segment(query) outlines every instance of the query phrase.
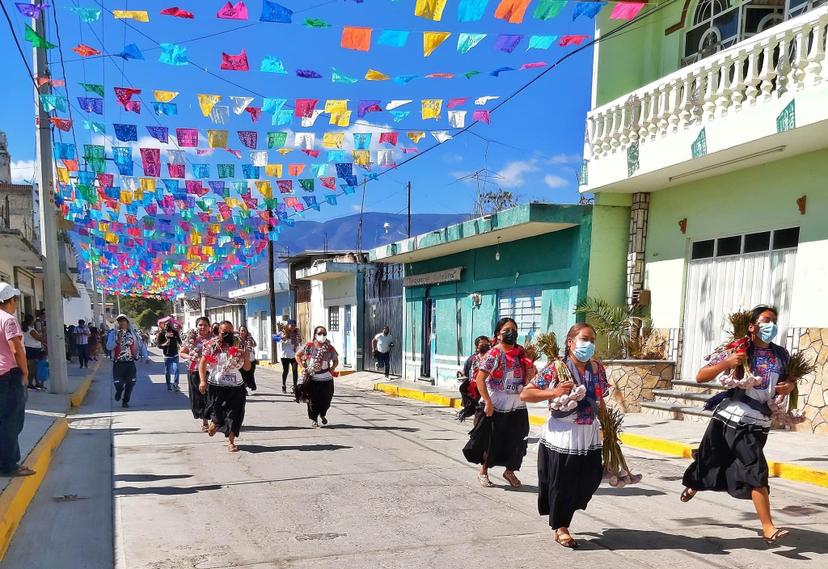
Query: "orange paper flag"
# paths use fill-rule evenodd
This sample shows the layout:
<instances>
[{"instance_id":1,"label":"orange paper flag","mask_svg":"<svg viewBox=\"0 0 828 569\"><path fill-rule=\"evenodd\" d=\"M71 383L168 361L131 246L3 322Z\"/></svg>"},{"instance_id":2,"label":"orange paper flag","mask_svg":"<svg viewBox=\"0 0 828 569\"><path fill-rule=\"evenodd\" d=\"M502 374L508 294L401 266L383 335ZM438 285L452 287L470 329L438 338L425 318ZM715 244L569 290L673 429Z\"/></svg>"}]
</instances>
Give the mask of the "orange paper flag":
<instances>
[{"instance_id":1,"label":"orange paper flag","mask_svg":"<svg viewBox=\"0 0 828 569\"><path fill-rule=\"evenodd\" d=\"M523 22L526 11L531 0L501 0L495 12L495 18L502 19L514 24L518 24Z\"/></svg>"},{"instance_id":2,"label":"orange paper flag","mask_svg":"<svg viewBox=\"0 0 828 569\"><path fill-rule=\"evenodd\" d=\"M341 47L343 48L361 51L370 51L372 28L362 27L355 27L347 26L343 28L341 39Z\"/></svg>"}]
</instances>

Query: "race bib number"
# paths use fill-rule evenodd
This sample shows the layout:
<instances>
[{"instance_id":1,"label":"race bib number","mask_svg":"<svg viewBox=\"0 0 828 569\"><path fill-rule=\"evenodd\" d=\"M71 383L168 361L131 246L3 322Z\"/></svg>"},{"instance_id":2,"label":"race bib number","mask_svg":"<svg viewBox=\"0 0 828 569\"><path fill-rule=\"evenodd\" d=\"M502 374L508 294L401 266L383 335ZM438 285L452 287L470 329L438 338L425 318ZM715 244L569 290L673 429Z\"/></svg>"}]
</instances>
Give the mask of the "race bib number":
<instances>
[{"instance_id":1,"label":"race bib number","mask_svg":"<svg viewBox=\"0 0 828 569\"><path fill-rule=\"evenodd\" d=\"M225 373L219 377L218 384L224 386L234 386L238 384L238 375L235 373Z\"/></svg>"}]
</instances>

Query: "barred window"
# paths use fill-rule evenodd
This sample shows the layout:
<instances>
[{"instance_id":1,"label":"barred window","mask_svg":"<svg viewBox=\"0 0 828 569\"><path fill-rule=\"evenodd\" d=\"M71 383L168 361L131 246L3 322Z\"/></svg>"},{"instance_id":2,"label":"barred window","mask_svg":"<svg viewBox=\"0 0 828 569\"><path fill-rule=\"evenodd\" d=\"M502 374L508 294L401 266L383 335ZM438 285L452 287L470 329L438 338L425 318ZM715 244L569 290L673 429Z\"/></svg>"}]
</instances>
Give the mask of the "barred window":
<instances>
[{"instance_id":1,"label":"barred window","mask_svg":"<svg viewBox=\"0 0 828 569\"><path fill-rule=\"evenodd\" d=\"M335 331L339 331L340 325L340 317L339 306L329 306L328 309L328 331L331 332Z\"/></svg>"}]
</instances>

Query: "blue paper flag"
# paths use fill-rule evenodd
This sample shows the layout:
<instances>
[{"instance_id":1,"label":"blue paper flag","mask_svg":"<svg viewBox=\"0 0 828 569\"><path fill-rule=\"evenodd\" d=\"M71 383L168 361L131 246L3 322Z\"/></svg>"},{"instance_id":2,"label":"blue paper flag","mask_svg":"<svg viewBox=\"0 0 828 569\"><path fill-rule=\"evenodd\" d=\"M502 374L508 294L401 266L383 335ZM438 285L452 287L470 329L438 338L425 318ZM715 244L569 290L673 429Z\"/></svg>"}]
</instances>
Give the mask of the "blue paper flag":
<instances>
[{"instance_id":1,"label":"blue paper flag","mask_svg":"<svg viewBox=\"0 0 828 569\"><path fill-rule=\"evenodd\" d=\"M534 49L540 49L544 50L549 49L558 38L558 35L532 35L529 39L527 50Z\"/></svg>"},{"instance_id":2,"label":"blue paper flag","mask_svg":"<svg viewBox=\"0 0 828 569\"><path fill-rule=\"evenodd\" d=\"M370 146L372 135L371 133L353 133L353 138L354 148L357 150L368 150Z\"/></svg>"},{"instance_id":3,"label":"blue paper flag","mask_svg":"<svg viewBox=\"0 0 828 569\"><path fill-rule=\"evenodd\" d=\"M260 17L260 21L265 22L288 23L292 22L293 11L277 3L268 0L264 0Z\"/></svg>"},{"instance_id":4,"label":"blue paper flag","mask_svg":"<svg viewBox=\"0 0 828 569\"><path fill-rule=\"evenodd\" d=\"M302 78L313 79L317 79L322 78L322 75L317 72L313 70L303 69L296 69L296 76Z\"/></svg>"},{"instance_id":5,"label":"blue paper flag","mask_svg":"<svg viewBox=\"0 0 828 569\"><path fill-rule=\"evenodd\" d=\"M457 9L457 20L461 22L478 21L480 20L485 12L487 6L488 0L460 0Z\"/></svg>"},{"instance_id":6,"label":"blue paper flag","mask_svg":"<svg viewBox=\"0 0 828 569\"><path fill-rule=\"evenodd\" d=\"M282 74L288 74L281 59L271 56L266 56L262 61L260 67L260 71L264 72Z\"/></svg>"},{"instance_id":7,"label":"blue paper flag","mask_svg":"<svg viewBox=\"0 0 828 569\"><path fill-rule=\"evenodd\" d=\"M159 58L159 62L170 65L177 66L188 65L187 48L176 44L166 43L162 43L158 45L161 48L162 52Z\"/></svg>"},{"instance_id":8,"label":"blue paper flag","mask_svg":"<svg viewBox=\"0 0 828 569\"><path fill-rule=\"evenodd\" d=\"M415 79L419 76L415 75L398 75L393 78L393 81L399 84L406 84Z\"/></svg>"},{"instance_id":9,"label":"blue paper flag","mask_svg":"<svg viewBox=\"0 0 828 569\"><path fill-rule=\"evenodd\" d=\"M192 164L193 177L197 179L206 179L210 178L210 169L209 164L201 164L203 163L196 164Z\"/></svg>"},{"instance_id":10,"label":"blue paper flag","mask_svg":"<svg viewBox=\"0 0 828 569\"><path fill-rule=\"evenodd\" d=\"M177 103L168 103L154 102L152 103L154 111L157 115L168 116L174 116L178 114L177 109Z\"/></svg>"},{"instance_id":11,"label":"blue paper flag","mask_svg":"<svg viewBox=\"0 0 828 569\"><path fill-rule=\"evenodd\" d=\"M158 140L163 143L168 143L168 127L156 126L146 126L148 133L154 138Z\"/></svg>"},{"instance_id":12,"label":"blue paper flag","mask_svg":"<svg viewBox=\"0 0 828 569\"><path fill-rule=\"evenodd\" d=\"M498 77L501 73L510 71L514 71L516 69L509 67L501 67L489 73L489 75L496 77Z\"/></svg>"},{"instance_id":13,"label":"blue paper flag","mask_svg":"<svg viewBox=\"0 0 828 569\"><path fill-rule=\"evenodd\" d=\"M138 140L137 135L137 125L131 124L122 124L114 123L113 126L116 138L121 142L136 141Z\"/></svg>"},{"instance_id":14,"label":"blue paper flag","mask_svg":"<svg viewBox=\"0 0 828 569\"><path fill-rule=\"evenodd\" d=\"M577 2L574 7L572 19L573 21L582 15L588 18L593 19L607 4L607 2L602 2L589 1L587 2Z\"/></svg>"},{"instance_id":15,"label":"blue paper flag","mask_svg":"<svg viewBox=\"0 0 828 569\"><path fill-rule=\"evenodd\" d=\"M98 114L103 114L103 99L94 97L78 97L78 102L81 109L86 112Z\"/></svg>"},{"instance_id":16,"label":"blue paper flag","mask_svg":"<svg viewBox=\"0 0 828 569\"><path fill-rule=\"evenodd\" d=\"M399 123L409 115L412 111L404 110L393 110L389 111L393 118L394 122Z\"/></svg>"},{"instance_id":17,"label":"blue paper flag","mask_svg":"<svg viewBox=\"0 0 828 569\"><path fill-rule=\"evenodd\" d=\"M116 55L126 60L132 59L139 60L144 60L144 56L139 48L136 44L132 43L125 46L122 52Z\"/></svg>"},{"instance_id":18,"label":"blue paper flag","mask_svg":"<svg viewBox=\"0 0 828 569\"><path fill-rule=\"evenodd\" d=\"M409 31L401 30L383 30L378 39L377 40L377 45L384 45L392 47L403 47L407 42L409 35Z\"/></svg>"},{"instance_id":19,"label":"blue paper flag","mask_svg":"<svg viewBox=\"0 0 828 569\"><path fill-rule=\"evenodd\" d=\"M106 132L106 127L105 123L94 121L84 120L83 123L85 129L94 132L92 133L105 134Z\"/></svg>"}]
</instances>

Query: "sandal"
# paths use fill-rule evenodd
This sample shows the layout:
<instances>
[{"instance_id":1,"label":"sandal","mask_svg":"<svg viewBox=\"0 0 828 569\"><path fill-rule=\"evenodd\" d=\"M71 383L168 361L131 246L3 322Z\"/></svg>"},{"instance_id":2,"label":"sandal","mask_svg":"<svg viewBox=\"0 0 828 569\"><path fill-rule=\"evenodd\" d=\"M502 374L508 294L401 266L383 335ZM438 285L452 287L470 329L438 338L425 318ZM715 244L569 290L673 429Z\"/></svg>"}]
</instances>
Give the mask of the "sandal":
<instances>
[{"instance_id":1,"label":"sandal","mask_svg":"<svg viewBox=\"0 0 828 569\"><path fill-rule=\"evenodd\" d=\"M555 533L555 541L563 547L571 549L578 549L578 544L572 536L568 534L562 538L560 533L557 530Z\"/></svg>"},{"instance_id":2,"label":"sandal","mask_svg":"<svg viewBox=\"0 0 828 569\"><path fill-rule=\"evenodd\" d=\"M233 443L229 443L228 446L228 451L232 453L240 451L239 450L239 446Z\"/></svg>"},{"instance_id":3,"label":"sandal","mask_svg":"<svg viewBox=\"0 0 828 569\"><path fill-rule=\"evenodd\" d=\"M691 488L685 488L682 493L680 497L680 502L686 503L693 499L697 492L698 491Z\"/></svg>"},{"instance_id":4,"label":"sandal","mask_svg":"<svg viewBox=\"0 0 828 569\"><path fill-rule=\"evenodd\" d=\"M207 431L208 435L212 437L216 434L217 430L217 425L212 421L210 421Z\"/></svg>"},{"instance_id":5,"label":"sandal","mask_svg":"<svg viewBox=\"0 0 828 569\"><path fill-rule=\"evenodd\" d=\"M495 486L491 481L488 476L488 474L478 474L478 480L481 485L482 486L488 488L494 487Z\"/></svg>"},{"instance_id":6,"label":"sandal","mask_svg":"<svg viewBox=\"0 0 828 569\"><path fill-rule=\"evenodd\" d=\"M512 471L507 471L503 473L503 478L509 483L512 488L517 489L521 487L521 482Z\"/></svg>"},{"instance_id":7,"label":"sandal","mask_svg":"<svg viewBox=\"0 0 828 569\"><path fill-rule=\"evenodd\" d=\"M779 528L769 537L762 536L767 545L772 545L780 541L784 538L789 535L790 532L785 529Z\"/></svg>"},{"instance_id":8,"label":"sandal","mask_svg":"<svg viewBox=\"0 0 828 569\"><path fill-rule=\"evenodd\" d=\"M0 477L22 477L31 476L37 473L36 471L28 467L24 466L21 466L9 472L0 472Z\"/></svg>"},{"instance_id":9,"label":"sandal","mask_svg":"<svg viewBox=\"0 0 828 569\"><path fill-rule=\"evenodd\" d=\"M202 424L201 431L204 432L208 432L209 428L210 427L206 424Z\"/></svg>"}]
</instances>

